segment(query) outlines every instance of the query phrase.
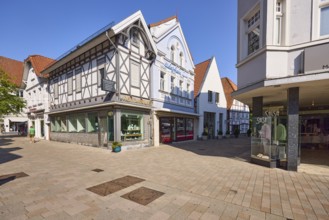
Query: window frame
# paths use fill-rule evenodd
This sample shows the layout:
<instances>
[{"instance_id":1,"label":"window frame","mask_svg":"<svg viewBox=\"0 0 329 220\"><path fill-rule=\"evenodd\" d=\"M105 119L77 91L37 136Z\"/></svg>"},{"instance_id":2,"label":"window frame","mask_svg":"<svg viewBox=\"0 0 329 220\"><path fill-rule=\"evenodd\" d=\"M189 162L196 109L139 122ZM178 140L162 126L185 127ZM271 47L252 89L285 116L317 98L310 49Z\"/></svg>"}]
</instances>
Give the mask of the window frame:
<instances>
[{"instance_id":1,"label":"window frame","mask_svg":"<svg viewBox=\"0 0 329 220\"><path fill-rule=\"evenodd\" d=\"M213 103L213 92L210 90L208 90L208 101L209 103Z\"/></svg>"},{"instance_id":2,"label":"window frame","mask_svg":"<svg viewBox=\"0 0 329 220\"><path fill-rule=\"evenodd\" d=\"M259 7L260 6L258 6L247 15L244 20L245 20L246 37L247 55L248 56L255 53L257 51L261 48L261 11Z\"/></svg>"},{"instance_id":3,"label":"window frame","mask_svg":"<svg viewBox=\"0 0 329 220\"><path fill-rule=\"evenodd\" d=\"M325 9L329 10L329 4L329 0L319 0L319 37L321 38L325 38L329 36L329 26L328 29L328 31L323 34L322 33L322 28L321 30L322 24L322 10ZM327 25L328 27L329 25L329 20L326 20L328 23ZM327 12L329 15L329 11Z\"/></svg>"},{"instance_id":4,"label":"window frame","mask_svg":"<svg viewBox=\"0 0 329 220\"><path fill-rule=\"evenodd\" d=\"M140 88L141 80L141 64L138 62L132 59L130 61L130 83L131 87ZM133 75L132 68L134 64L138 69L138 74L134 74L134 78ZM139 78L136 78L137 77Z\"/></svg>"},{"instance_id":5,"label":"window frame","mask_svg":"<svg viewBox=\"0 0 329 220\"><path fill-rule=\"evenodd\" d=\"M160 89L161 91L165 91L165 79L166 73L164 71L160 71Z\"/></svg>"},{"instance_id":6,"label":"window frame","mask_svg":"<svg viewBox=\"0 0 329 220\"><path fill-rule=\"evenodd\" d=\"M76 69L75 70L75 87L76 85L75 89L76 93L81 92L82 90L82 68L80 67Z\"/></svg>"}]
</instances>

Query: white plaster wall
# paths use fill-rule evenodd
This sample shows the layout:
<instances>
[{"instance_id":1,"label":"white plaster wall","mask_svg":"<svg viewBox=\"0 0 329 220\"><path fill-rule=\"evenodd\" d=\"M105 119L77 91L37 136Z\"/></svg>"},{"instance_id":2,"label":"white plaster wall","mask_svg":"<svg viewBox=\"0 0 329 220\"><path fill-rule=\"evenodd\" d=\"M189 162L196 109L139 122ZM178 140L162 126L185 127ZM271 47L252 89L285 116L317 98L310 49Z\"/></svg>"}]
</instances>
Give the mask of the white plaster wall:
<instances>
[{"instance_id":1,"label":"white plaster wall","mask_svg":"<svg viewBox=\"0 0 329 220\"><path fill-rule=\"evenodd\" d=\"M266 78L276 78L288 76L287 69L288 63L287 65L288 59L288 53L285 51L268 51L266 55Z\"/></svg>"},{"instance_id":2,"label":"white plaster wall","mask_svg":"<svg viewBox=\"0 0 329 220\"><path fill-rule=\"evenodd\" d=\"M263 53L262 54L249 61L249 62L242 65L238 68L238 75L237 79L238 83L238 88L242 88L249 85L260 81L265 79L266 75L266 55L267 54Z\"/></svg>"},{"instance_id":3,"label":"white plaster wall","mask_svg":"<svg viewBox=\"0 0 329 220\"><path fill-rule=\"evenodd\" d=\"M202 86L198 100L198 106L200 117L199 116L198 132L198 136L201 137L203 131L204 119L204 112L211 112L215 113L215 128L214 126L215 135L217 135L218 126L219 118L219 113L223 113L223 131L227 130L226 129L224 121L226 118L226 109L227 103L225 95L221 81L217 64L215 58L213 58ZM213 99L212 103L208 102L208 90L213 91ZM215 103L215 94L217 91L219 94L219 103Z\"/></svg>"}]
</instances>

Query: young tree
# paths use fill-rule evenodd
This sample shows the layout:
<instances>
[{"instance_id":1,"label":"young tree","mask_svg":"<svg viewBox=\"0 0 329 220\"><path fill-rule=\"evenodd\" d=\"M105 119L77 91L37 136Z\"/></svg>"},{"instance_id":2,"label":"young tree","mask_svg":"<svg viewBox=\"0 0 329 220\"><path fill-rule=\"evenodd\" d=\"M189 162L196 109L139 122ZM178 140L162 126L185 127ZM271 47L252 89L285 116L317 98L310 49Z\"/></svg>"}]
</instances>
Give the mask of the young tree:
<instances>
[{"instance_id":1,"label":"young tree","mask_svg":"<svg viewBox=\"0 0 329 220\"><path fill-rule=\"evenodd\" d=\"M1 69L0 70L0 118L4 115L12 114L16 114L20 112L22 108L24 108L26 104L22 97L17 96L18 89L16 85L12 82L7 74Z\"/></svg>"}]
</instances>

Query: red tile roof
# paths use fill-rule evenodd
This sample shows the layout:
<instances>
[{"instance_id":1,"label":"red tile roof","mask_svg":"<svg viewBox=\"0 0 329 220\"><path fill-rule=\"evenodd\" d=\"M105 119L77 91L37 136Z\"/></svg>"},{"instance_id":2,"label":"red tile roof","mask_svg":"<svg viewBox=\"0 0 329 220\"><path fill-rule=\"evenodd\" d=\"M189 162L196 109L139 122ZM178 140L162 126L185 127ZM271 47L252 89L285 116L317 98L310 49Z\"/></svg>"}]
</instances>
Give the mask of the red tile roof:
<instances>
[{"instance_id":1,"label":"red tile roof","mask_svg":"<svg viewBox=\"0 0 329 220\"><path fill-rule=\"evenodd\" d=\"M35 72L38 77L47 77L47 75L43 76L42 74L41 76L41 71L45 69L47 66L56 61L56 60L46 57L39 55L30 55L25 61L25 62L29 61L33 67Z\"/></svg>"},{"instance_id":2,"label":"red tile roof","mask_svg":"<svg viewBox=\"0 0 329 220\"><path fill-rule=\"evenodd\" d=\"M178 21L178 17L175 15L176 16L172 16L170 17L155 23L151 24L149 24L149 27L155 27L167 22L171 20L176 19L176 21Z\"/></svg>"},{"instance_id":3,"label":"red tile roof","mask_svg":"<svg viewBox=\"0 0 329 220\"><path fill-rule=\"evenodd\" d=\"M227 102L227 109L230 109L233 103L234 98L231 95L231 93L237 90L237 85L232 81L229 78L225 77L223 78L221 78L222 84L224 91Z\"/></svg>"},{"instance_id":4,"label":"red tile roof","mask_svg":"<svg viewBox=\"0 0 329 220\"><path fill-rule=\"evenodd\" d=\"M199 94L201 87L202 84L206 73L208 69L209 64L210 66L211 59L204 61L196 65L195 66L194 87L194 97L195 97Z\"/></svg>"},{"instance_id":5,"label":"red tile roof","mask_svg":"<svg viewBox=\"0 0 329 220\"><path fill-rule=\"evenodd\" d=\"M19 88L20 87L22 83L23 71L23 62L0 56L0 67L3 71L7 73L12 82L16 84Z\"/></svg>"}]
</instances>

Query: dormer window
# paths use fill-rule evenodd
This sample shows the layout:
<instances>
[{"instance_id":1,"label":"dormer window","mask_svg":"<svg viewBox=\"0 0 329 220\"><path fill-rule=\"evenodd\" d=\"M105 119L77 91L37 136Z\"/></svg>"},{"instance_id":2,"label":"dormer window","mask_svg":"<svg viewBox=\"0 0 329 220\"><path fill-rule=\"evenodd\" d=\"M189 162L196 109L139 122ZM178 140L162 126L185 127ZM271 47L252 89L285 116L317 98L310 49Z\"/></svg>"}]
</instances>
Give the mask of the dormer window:
<instances>
[{"instance_id":1,"label":"dormer window","mask_svg":"<svg viewBox=\"0 0 329 220\"><path fill-rule=\"evenodd\" d=\"M173 44L171 47L171 61L174 62L175 60L175 48Z\"/></svg>"}]
</instances>

